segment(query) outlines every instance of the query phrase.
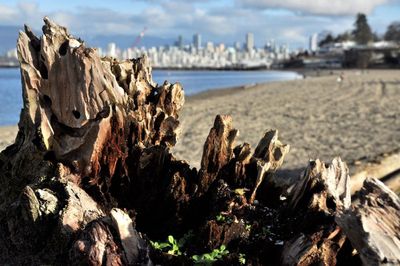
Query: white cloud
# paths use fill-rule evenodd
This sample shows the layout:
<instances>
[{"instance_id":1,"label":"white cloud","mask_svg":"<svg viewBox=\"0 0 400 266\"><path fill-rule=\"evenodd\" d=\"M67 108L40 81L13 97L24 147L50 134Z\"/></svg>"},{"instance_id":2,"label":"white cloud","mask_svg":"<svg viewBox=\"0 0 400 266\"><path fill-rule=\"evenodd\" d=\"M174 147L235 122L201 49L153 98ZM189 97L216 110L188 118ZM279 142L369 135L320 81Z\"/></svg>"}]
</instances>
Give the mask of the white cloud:
<instances>
[{"instance_id":1,"label":"white cloud","mask_svg":"<svg viewBox=\"0 0 400 266\"><path fill-rule=\"evenodd\" d=\"M305 35L302 29L296 28L288 28L290 29L286 29L282 30L281 35L281 37L283 37L286 39L292 40L295 42L304 42L305 40Z\"/></svg>"},{"instance_id":2,"label":"white cloud","mask_svg":"<svg viewBox=\"0 0 400 266\"><path fill-rule=\"evenodd\" d=\"M353 28L354 16L342 16L342 15L363 12L367 13L372 10L378 5L390 1L399 1L397 0L315 0L311 3L307 0L233 0L226 5L209 5L200 4L199 0L194 2L181 0L152 0L139 10L116 10L112 7L104 8L90 8L86 6L80 6L74 9L54 11L45 13L38 2L21 2L13 7L0 4L0 24L8 24L13 23L21 26L26 23L36 30L40 29L43 23L42 18L46 15L58 23L69 28L70 32L78 36L109 35L121 34L135 36L145 27L147 27L146 35L164 38L174 38L179 35L183 35L185 40L190 40L194 33L202 33L204 41L224 42L229 45L235 41L244 41L246 32L250 31L254 33L257 45L263 45L268 39L274 39L279 42L287 42L295 47L307 45L308 35L328 29L336 34Z\"/></svg>"},{"instance_id":3,"label":"white cloud","mask_svg":"<svg viewBox=\"0 0 400 266\"><path fill-rule=\"evenodd\" d=\"M237 0L240 6L254 8L263 8L267 9L272 8L278 8L289 9L296 12L301 12L309 14L324 15L353 15L359 12L369 14L378 6L386 3L390 0L302 0L304 1L298 0Z\"/></svg>"},{"instance_id":4,"label":"white cloud","mask_svg":"<svg viewBox=\"0 0 400 266\"><path fill-rule=\"evenodd\" d=\"M38 4L34 2L18 2L18 7L20 12L25 15L33 14L37 12L38 12L39 8Z\"/></svg>"},{"instance_id":5,"label":"white cloud","mask_svg":"<svg viewBox=\"0 0 400 266\"><path fill-rule=\"evenodd\" d=\"M2 23L7 24L12 23L14 19L15 19L18 14L18 11L8 6L0 4L0 20Z\"/></svg>"}]
</instances>

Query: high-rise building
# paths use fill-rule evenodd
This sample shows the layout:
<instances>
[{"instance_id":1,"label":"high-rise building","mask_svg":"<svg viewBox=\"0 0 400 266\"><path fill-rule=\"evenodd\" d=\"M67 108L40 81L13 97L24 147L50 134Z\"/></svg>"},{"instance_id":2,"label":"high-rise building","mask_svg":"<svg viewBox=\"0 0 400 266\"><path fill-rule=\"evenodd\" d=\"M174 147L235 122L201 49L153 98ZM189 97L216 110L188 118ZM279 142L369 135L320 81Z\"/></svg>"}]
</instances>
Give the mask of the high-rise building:
<instances>
[{"instance_id":1,"label":"high-rise building","mask_svg":"<svg viewBox=\"0 0 400 266\"><path fill-rule=\"evenodd\" d=\"M220 43L217 47L218 51L221 53L223 53L225 50L225 44L224 43Z\"/></svg>"},{"instance_id":2,"label":"high-rise building","mask_svg":"<svg viewBox=\"0 0 400 266\"><path fill-rule=\"evenodd\" d=\"M242 49L241 44L240 42L236 41L234 44L234 49L235 47L236 51L240 51Z\"/></svg>"},{"instance_id":3,"label":"high-rise building","mask_svg":"<svg viewBox=\"0 0 400 266\"><path fill-rule=\"evenodd\" d=\"M318 34L314 33L314 34L310 36L309 43L309 51L312 52L316 52L318 49Z\"/></svg>"},{"instance_id":4,"label":"high-rise building","mask_svg":"<svg viewBox=\"0 0 400 266\"><path fill-rule=\"evenodd\" d=\"M249 52L253 50L254 48L254 37L253 33L250 32L246 34L246 50Z\"/></svg>"},{"instance_id":5,"label":"high-rise building","mask_svg":"<svg viewBox=\"0 0 400 266\"><path fill-rule=\"evenodd\" d=\"M209 52L213 52L214 50L214 44L211 42L207 42L206 45L206 50Z\"/></svg>"},{"instance_id":6,"label":"high-rise building","mask_svg":"<svg viewBox=\"0 0 400 266\"><path fill-rule=\"evenodd\" d=\"M276 43L274 39L271 39L270 42L271 47L271 51L275 52L276 47Z\"/></svg>"},{"instance_id":7,"label":"high-rise building","mask_svg":"<svg viewBox=\"0 0 400 266\"><path fill-rule=\"evenodd\" d=\"M176 45L179 49L183 49L183 38L181 34L180 36L179 34L178 39L176 43Z\"/></svg>"},{"instance_id":8,"label":"high-rise building","mask_svg":"<svg viewBox=\"0 0 400 266\"><path fill-rule=\"evenodd\" d=\"M18 56L17 49L15 48L10 50L6 53L6 55L9 59L10 58L18 59Z\"/></svg>"},{"instance_id":9,"label":"high-rise building","mask_svg":"<svg viewBox=\"0 0 400 266\"><path fill-rule=\"evenodd\" d=\"M193 45L196 49L200 49L201 45L201 35L197 33L193 36Z\"/></svg>"},{"instance_id":10,"label":"high-rise building","mask_svg":"<svg viewBox=\"0 0 400 266\"><path fill-rule=\"evenodd\" d=\"M109 43L108 45L107 54L108 56L113 57L115 58L117 55L116 48L116 44L114 43Z\"/></svg>"}]
</instances>

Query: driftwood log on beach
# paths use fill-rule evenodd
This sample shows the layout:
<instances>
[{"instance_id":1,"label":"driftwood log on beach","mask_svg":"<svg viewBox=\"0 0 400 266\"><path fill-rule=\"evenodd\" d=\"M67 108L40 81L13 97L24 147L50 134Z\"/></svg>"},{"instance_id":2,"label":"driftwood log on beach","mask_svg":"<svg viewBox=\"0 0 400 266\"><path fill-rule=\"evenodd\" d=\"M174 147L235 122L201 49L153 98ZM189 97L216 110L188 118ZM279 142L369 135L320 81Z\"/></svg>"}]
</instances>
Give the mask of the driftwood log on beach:
<instances>
[{"instance_id":1,"label":"driftwood log on beach","mask_svg":"<svg viewBox=\"0 0 400 266\"><path fill-rule=\"evenodd\" d=\"M347 165L337 157L329 165L317 160L311 162L298 181L293 184L283 184L274 177L290 147L280 141L276 130L267 130L253 152L249 144L235 145L238 130L234 129L231 116L218 115L205 142L200 170L193 168L185 161L177 160L169 150L176 143L179 132L179 112L184 103L184 92L180 84L155 84L152 80L150 67L145 57L121 61L110 58L101 58L95 49L86 47L83 41L70 35L66 29L45 18L42 37L37 38L27 26L20 34L18 41L18 52L21 68L24 105L20 115L19 130L15 142L0 154L0 264L143 265L186 265L199 264L236 265L348 265L348 263L372 265L400 263L399 231L400 209L399 198L379 181L367 179L357 196L357 201L352 203L350 183Z\"/></svg>"}]
</instances>

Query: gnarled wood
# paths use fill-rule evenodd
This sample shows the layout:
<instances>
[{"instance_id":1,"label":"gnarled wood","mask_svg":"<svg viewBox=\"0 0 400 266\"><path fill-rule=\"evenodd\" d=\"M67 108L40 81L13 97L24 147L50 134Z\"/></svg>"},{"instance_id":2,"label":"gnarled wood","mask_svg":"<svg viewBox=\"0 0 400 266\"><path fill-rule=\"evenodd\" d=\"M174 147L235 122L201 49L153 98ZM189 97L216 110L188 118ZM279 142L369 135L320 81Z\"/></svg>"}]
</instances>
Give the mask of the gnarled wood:
<instances>
[{"instance_id":1,"label":"gnarled wood","mask_svg":"<svg viewBox=\"0 0 400 266\"><path fill-rule=\"evenodd\" d=\"M350 180L347 166L342 162L340 158L335 158L328 167L322 162L319 160L311 161L309 166L305 171L302 178L295 184L290 197L289 205L291 209L308 208L317 209L329 212L330 214L332 208L328 207L327 200L333 200L335 210L337 206L347 208L351 205L350 188ZM318 194L314 192L313 191L319 192Z\"/></svg>"},{"instance_id":2,"label":"gnarled wood","mask_svg":"<svg viewBox=\"0 0 400 266\"><path fill-rule=\"evenodd\" d=\"M314 227L310 224L304 225L296 225L300 228L307 228L308 234L304 234L304 230L286 243L282 253L282 264L287 265L312 265L316 264L329 265L335 265L337 262L336 258L345 241L346 237L334 221L334 217L339 210L349 207L351 202L348 170L346 166L339 158L335 158L328 167L321 160L311 161L309 166L305 171L302 178L296 183L289 197L289 201L288 208L294 212L301 212L300 216L304 223L318 223L318 227Z\"/></svg>"},{"instance_id":3,"label":"gnarled wood","mask_svg":"<svg viewBox=\"0 0 400 266\"><path fill-rule=\"evenodd\" d=\"M207 190L210 184L214 182L219 172L224 166L228 164L233 155L233 147L235 139L239 131L232 129L232 118L229 116L224 116L218 115L215 119L213 128L211 129L206 141L204 145L204 149L202 157L200 172L200 192Z\"/></svg>"},{"instance_id":4,"label":"gnarled wood","mask_svg":"<svg viewBox=\"0 0 400 266\"><path fill-rule=\"evenodd\" d=\"M365 265L396 265L400 264L400 200L398 196L387 188L383 183L376 179L369 178L365 180L362 188L358 194L359 202L355 203L353 207L339 212L336 219L337 223L341 226L354 247L360 254L362 260Z\"/></svg>"},{"instance_id":5,"label":"gnarled wood","mask_svg":"<svg viewBox=\"0 0 400 266\"><path fill-rule=\"evenodd\" d=\"M256 197L257 190L265 178L266 173L272 174L282 165L285 155L289 152L290 146L282 144L278 139L278 130L271 130L266 132L263 138L262 138L257 146L253 155L253 159L256 161L257 167L257 177L253 191L250 198L250 202L253 203Z\"/></svg>"}]
</instances>

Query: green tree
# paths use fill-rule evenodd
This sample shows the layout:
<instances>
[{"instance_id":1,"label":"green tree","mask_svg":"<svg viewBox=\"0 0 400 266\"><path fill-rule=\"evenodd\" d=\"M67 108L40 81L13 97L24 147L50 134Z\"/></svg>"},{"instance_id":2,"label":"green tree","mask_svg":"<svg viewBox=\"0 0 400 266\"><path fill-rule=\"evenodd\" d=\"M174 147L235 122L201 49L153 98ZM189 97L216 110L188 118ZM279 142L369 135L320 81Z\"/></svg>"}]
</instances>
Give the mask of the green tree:
<instances>
[{"instance_id":1,"label":"green tree","mask_svg":"<svg viewBox=\"0 0 400 266\"><path fill-rule=\"evenodd\" d=\"M320 41L318 45L321 47L322 46L326 44L329 44L334 42L335 41L333 36L330 34L328 34L324 39Z\"/></svg>"},{"instance_id":2,"label":"green tree","mask_svg":"<svg viewBox=\"0 0 400 266\"><path fill-rule=\"evenodd\" d=\"M341 42L348 41L352 40L352 36L350 32L347 31L343 33L338 35L337 36L334 40L336 42Z\"/></svg>"},{"instance_id":3,"label":"green tree","mask_svg":"<svg viewBox=\"0 0 400 266\"><path fill-rule=\"evenodd\" d=\"M373 40L373 34L367 20L367 18L365 14L360 13L358 14L357 15L356 20L354 24L355 28L353 32L354 38L357 44L367 44L371 41Z\"/></svg>"},{"instance_id":4,"label":"green tree","mask_svg":"<svg viewBox=\"0 0 400 266\"><path fill-rule=\"evenodd\" d=\"M397 22L392 22L388 27L386 32L384 36L384 39L388 41L393 41L400 42L400 21L395 21Z\"/></svg>"}]
</instances>

